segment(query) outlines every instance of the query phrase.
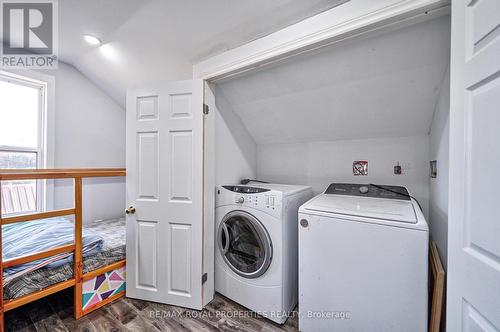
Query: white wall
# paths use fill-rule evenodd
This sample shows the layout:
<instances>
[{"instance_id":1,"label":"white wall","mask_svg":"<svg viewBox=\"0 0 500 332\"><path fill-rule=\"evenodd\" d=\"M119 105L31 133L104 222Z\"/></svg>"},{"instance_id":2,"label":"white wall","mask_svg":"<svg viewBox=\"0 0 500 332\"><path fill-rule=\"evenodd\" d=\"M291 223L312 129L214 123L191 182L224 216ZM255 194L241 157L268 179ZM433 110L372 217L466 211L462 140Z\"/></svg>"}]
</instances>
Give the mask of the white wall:
<instances>
[{"instance_id":1,"label":"white wall","mask_svg":"<svg viewBox=\"0 0 500 332\"><path fill-rule=\"evenodd\" d=\"M234 113L231 106L220 89L215 87L216 103L215 135L216 157L216 185L238 184L241 179L248 178L252 179L256 177L257 161L257 146L247 129L243 124L239 116Z\"/></svg>"},{"instance_id":2,"label":"white wall","mask_svg":"<svg viewBox=\"0 0 500 332\"><path fill-rule=\"evenodd\" d=\"M446 269L447 257L448 210L448 191L449 159L449 132L450 80L449 71L446 72L440 91L440 96L436 107L430 132L430 160L437 160L437 178L430 178L430 202L429 221L431 234L431 238L436 242L442 261Z\"/></svg>"},{"instance_id":3,"label":"white wall","mask_svg":"<svg viewBox=\"0 0 500 332\"><path fill-rule=\"evenodd\" d=\"M105 167L125 167L125 112L120 106L73 67L60 62L57 70L43 72L54 77L55 82L54 149L54 168ZM123 215L125 204L125 178L103 178L84 180L83 201L84 221L111 218ZM73 205L73 199L72 182L64 180L57 182L54 192L54 208L66 208Z\"/></svg>"},{"instance_id":4,"label":"white wall","mask_svg":"<svg viewBox=\"0 0 500 332\"><path fill-rule=\"evenodd\" d=\"M428 135L435 106L439 96L439 88L449 61L449 17L442 17L394 31L346 41L304 54L221 81L218 85L235 112L239 116L257 144L269 144L381 138Z\"/></svg>"},{"instance_id":5,"label":"white wall","mask_svg":"<svg viewBox=\"0 0 500 332\"><path fill-rule=\"evenodd\" d=\"M315 193L321 193L331 182L342 182L388 184L401 185L406 186L419 201L424 209L424 215L428 215L429 188L428 173L429 137L426 135L410 137L375 139L349 140L303 143L258 145L258 158L257 175L259 179L278 183L311 185ZM351 163L356 160L369 160L368 176L353 176ZM403 168L403 175L393 175L393 167L399 161Z\"/></svg>"}]
</instances>

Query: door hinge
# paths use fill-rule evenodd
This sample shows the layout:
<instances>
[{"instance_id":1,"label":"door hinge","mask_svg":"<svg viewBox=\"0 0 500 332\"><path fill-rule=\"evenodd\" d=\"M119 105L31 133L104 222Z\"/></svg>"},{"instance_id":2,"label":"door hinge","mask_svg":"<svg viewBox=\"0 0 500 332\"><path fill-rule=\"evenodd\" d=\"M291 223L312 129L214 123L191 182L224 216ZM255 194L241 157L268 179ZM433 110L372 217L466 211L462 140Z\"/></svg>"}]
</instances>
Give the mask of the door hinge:
<instances>
[{"instance_id":1,"label":"door hinge","mask_svg":"<svg viewBox=\"0 0 500 332\"><path fill-rule=\"evenodd\" d=\"M210 114L209 113L209 106L207 104L203 104L203 113L206 115Z\"/></svg>"},{"instance_id":2,"label":"door hinge","mask_svg":"<svg viewBox=\"0 0 500 332\"><path fill-rule=\"evenodd\" d=\"M204 273L202 276L202 284L203 284L207 281L208 277L207 273Z\"/></svg>"}]
</instances>

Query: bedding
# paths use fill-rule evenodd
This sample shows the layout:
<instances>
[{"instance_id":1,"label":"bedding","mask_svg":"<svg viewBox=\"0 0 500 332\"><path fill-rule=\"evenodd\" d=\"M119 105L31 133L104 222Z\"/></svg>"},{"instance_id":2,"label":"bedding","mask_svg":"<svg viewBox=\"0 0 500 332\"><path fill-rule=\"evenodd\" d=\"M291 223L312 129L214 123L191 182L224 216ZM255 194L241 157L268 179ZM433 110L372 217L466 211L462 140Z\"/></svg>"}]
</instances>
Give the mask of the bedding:
<instances>
[{"instance_id":1,"label":"bedding","mask_svg":"<svg viewBox=\"0 0 500 332\"><path fill-rule=\"evenodd\" d=\"M2 228L2 240L3 244L2 251L4 261L38 252L44 251L55 247L72 244L74 241L74 224L72 220L65 218L54 218L37 220L5 225ZM4 283L7 284L12 280L34 270L45 266L48 268L54 268L73 261L73 253L64 253L55 256L11 267L4 270ZM88 230L83 230L82 235L82 255L86 257L101 250L103 239L99 236Z\"/></svg>"},{"instance_id":2,"label":"bedding","mask_svg":"<svg viewBox=\"0 0 500 332\"><path fill-rule=\"evenodd\" d=\"M4 299L13 299L45 288L56 283L70 279L73 275L73 259L72 254L65 254L38 261L35 265L26 266L19 270L5 269L4 274ZM125 222L123 218L114 220L98 221L83 226L83 272L86 273L120 260L125 259ZM39 220L44 227L38 229L38 231L25 236L33 236L34 240L39 241L45 246L43 250L52 247L72 243L73 239L73 222L68 220L61 221L59 225L63 229L69 227L66 223L70 223L70 231L66 230L62 232L69 235L71 241L61 244L62 240L66 235L61 235L59 230L53 229L49 231L43 230L47 225L54 222L54 220ZM19 234L8 234L19 243L4 242L4 260L12 257L6 257L5 251L8 255L14 255L12 252L27 254L42 250L25 240L21 234L29 230L21 226ZM2 232L4 236L12 230L5 225ZM51 237L55 242L46 241Z\"/></svg>"}]
</instances>

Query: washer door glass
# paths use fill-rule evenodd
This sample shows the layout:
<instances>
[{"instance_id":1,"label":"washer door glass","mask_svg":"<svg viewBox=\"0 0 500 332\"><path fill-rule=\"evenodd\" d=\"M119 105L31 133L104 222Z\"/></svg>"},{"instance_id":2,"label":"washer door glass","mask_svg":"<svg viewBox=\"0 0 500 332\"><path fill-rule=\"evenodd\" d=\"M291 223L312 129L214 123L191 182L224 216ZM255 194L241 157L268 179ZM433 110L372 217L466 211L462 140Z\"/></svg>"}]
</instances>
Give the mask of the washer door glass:
<instances>
[{"instance_id":1,"label":"washer door glass","mask_svg":"<svg viewBox=\"0 0 500 332\"><path fill-rule=\"evenodd\" d=\"M272 255L272 246L270 238L267 232L263 226L255 217L248 213L243 211L233 211L226 215L219 226L218 235L219 248L224 259L231 269L239 275L248 278L255 278L265 273L271 263Z\"/></svg>"}]
</instances>

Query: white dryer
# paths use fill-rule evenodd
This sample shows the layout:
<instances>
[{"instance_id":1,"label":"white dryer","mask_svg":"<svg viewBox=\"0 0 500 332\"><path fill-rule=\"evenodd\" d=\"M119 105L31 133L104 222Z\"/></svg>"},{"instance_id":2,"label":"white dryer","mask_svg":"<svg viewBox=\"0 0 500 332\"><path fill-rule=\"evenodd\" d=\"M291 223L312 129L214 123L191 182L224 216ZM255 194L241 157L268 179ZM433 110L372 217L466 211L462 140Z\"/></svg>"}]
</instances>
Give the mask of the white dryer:
<instances>
[{"instance_id":1,"label":"white dryer","mask_svg":"<svg viewBox=\"0 0 500 332\"><path fill-rule=\"evenodd\" d=\"M299 208L299 328L301 332L338 331L427 331L428 289L428 226L417 202L410 198L407 189L402 187L335 183L330 185L324 194L320 194Z\"/></svg>"},{"instance_id":2,"label":"white dryer","mask_svg":"<svg viewBox=\"0 0 500 332\"><path fill-rule=\"evenodd\" d=\"M273 184L251 183L247 185L223 186L216 188L216 223L215 290L227 297L261 315L281 324L285 322L289 313L297 305L298 287L298 274L297 261L298 249L297 240L297 219L299 206L312 197L311 187Z\"/></svg>"}]
</instances>

